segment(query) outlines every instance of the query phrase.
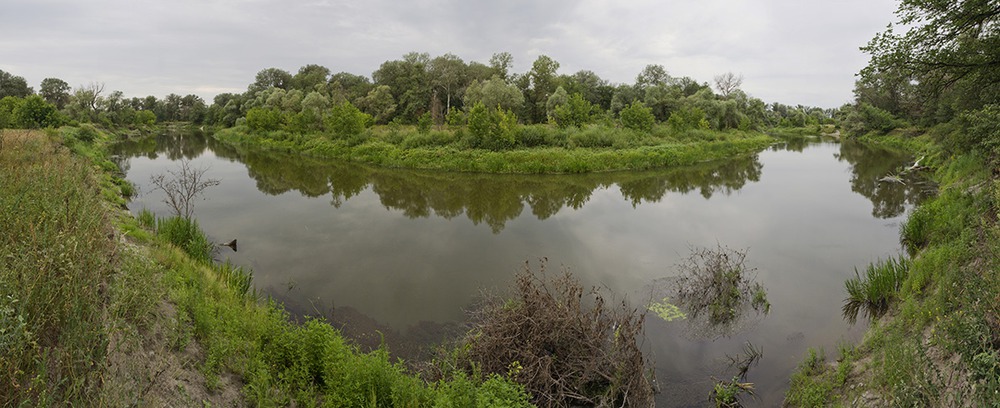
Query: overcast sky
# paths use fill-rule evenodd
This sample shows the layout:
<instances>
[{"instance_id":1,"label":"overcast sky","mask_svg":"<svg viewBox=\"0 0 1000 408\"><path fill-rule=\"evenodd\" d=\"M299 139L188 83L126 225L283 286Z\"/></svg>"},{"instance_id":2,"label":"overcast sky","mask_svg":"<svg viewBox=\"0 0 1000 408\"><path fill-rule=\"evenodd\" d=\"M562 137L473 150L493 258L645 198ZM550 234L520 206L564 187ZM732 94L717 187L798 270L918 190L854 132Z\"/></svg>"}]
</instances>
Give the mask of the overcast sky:
<instances>
[{"instance_id":1,"label":"overcast sky","mask_svg":"<svg viewBox=\"0 0 1000 408\"><path fill-rule=\"evenodd\" d=\"M0 69L25 78L36 91L43 77L59 77L74 87L102 81L108 90L122 90L126 96L197 94L209 101L220 92L243 92L259 70L273 66L294 73L305 64L320 64L336 72L345 71L370 77L380 64L412 51L428 52L432 57L451 52L464 60L486 63L494 52L507 51L514 56L514 72L524 73L538 55L546 54L560 63L559 73L570 74L585 68L614 83L633 83L638 72L648 64L662 64L672 76L689 76L701 82L710 82L714 75L730 71L744 76L743 90L768 102L836 107L851 100L854 76L868 61L858 49L894 20L895 0L557 0L478 1L474 0L288 0L4 0L0 12Z\"/></svg>"}]
</instances>

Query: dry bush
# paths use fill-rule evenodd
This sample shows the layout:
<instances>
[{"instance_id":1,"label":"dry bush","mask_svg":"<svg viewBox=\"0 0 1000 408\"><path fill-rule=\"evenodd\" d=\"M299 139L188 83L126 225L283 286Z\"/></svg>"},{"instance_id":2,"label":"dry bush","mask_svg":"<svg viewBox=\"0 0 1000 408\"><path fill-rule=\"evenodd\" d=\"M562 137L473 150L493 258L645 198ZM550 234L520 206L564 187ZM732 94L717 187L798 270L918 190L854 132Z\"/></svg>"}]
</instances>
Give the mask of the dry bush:
<instances>
[{"instance_id":1,"label":"dry bush","mask_svg":"<svg viewBox=\"0 0 1000 408\"><path fill-rule=\"evenodd\" d=\"M524 268L516 277L516 293L506 299L490 295L481 308L472 313L473 327L456 359L459 367L487 374L509 375L527 388L538 406L652 406L654 392L651 365L642 355L640 348L645 313L631 307L624 301L611 307L597 288L587 291L567 269L551 279L545 273L545 259L536 274L526 262Z\"/></svg>"}]
</instances>

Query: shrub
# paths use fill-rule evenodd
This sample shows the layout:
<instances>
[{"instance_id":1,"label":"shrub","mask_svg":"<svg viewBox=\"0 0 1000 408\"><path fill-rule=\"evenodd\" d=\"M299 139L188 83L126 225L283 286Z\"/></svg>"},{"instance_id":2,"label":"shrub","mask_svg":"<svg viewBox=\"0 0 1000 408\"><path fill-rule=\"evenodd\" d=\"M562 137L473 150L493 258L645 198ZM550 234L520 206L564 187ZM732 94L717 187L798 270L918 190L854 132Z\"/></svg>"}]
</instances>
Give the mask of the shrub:
<instances>
[{"instance_id":1,"label":"shrub","mask_svg":"<svg viewBox=\"0 0 1000 408\"><path fill-rule=\"evenodd\" d=\"M264 132L277 130L283 125L283 118L281 113L275 110L259 108L251 108L246 115L246 125L251 131L258 132Z\"/></svg>"},{"instance_id":2,"label":"shrub","mask_svg":"<svg viewBox=\"0 0 1000 408\"><path fill-rule=\"evenodd\" d=\"M517 118L512 112L501 109L494 109L486 108L480 101L469 112L468 120L469 136L467 140L470 147L487 149L497 151L513 148L516 140L517 124Z\"/></svg>"},{"instance_id":3,"label":"shrub","mask_svg":"<svg viewBox=\"0 0 1000 408\"><path fill-rule=\"evenodd\" d=\"M329 130L333 132L336 137L343 138L360 134L372 120L371 116L362 112L349 102L345 102L334 106L326 120L326 125Z\"/></svg>"},{"instance_id":4,"label":"shrub","mask_svg":"<svg viewBox=\"0 0 1000 408\"><path fill-rule=\"evenodd\" d=\"M426 112L418 117L416 128L418 132L425 134L429 132L433 123L432 116L430 112Z\"/></svg>"}]
</instances>

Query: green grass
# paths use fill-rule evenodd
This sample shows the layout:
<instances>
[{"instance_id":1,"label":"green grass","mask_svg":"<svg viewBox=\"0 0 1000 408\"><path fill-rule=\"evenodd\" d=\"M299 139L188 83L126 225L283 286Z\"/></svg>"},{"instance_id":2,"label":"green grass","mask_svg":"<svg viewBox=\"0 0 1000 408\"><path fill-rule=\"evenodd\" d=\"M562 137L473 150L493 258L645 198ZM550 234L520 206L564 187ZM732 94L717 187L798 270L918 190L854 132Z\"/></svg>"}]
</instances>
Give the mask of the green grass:
<instances>
[{"instance_id":1,"label":"green grass","mask_svg":"<svg viewBox=\"0 0 1000 408\"><path fill-rule=\"evenodd\" d=\"M870 319L877 319L887 312L893 300L897 298L900 289L908 272L908 262L905 258L890 259L869 264L863 277L855 268L855 277L845 281L845 289L848 295L842 310L846 319L853 324L861 312Z\"/></svg>"},{"instance_id":2,"label":"green grass","mask_svg":"<svg viewBox=\"0 0 1000 408\"><path fill-rule=\"evenodd\" d=\"M109 216L100 194L102 178L93 173L90 162L77 159L42 133L6 130L1 134L0 165L0 217L0 325L0 406L96 405L100 400L113 405L122 402L110 398L102 386L126 381L108 369L109 344L115 336L120 339L145 324L153 303L139 288L148 288L148 266L117 246Z\"/></svg>"},{"instance_id":3,"label":"green grass","mask_svg":"<svg viewBox=\"0 0 1000 408\"><path fill-rule=\"evenodd\" d=\"M518 132L519 148L497 151L467 148L461 135L465 129L434 131L424 134L394 127L370 129L358 137L349 139L333 139L321 134L303 135L275 132L262 135L251 133L240 127L221 130L214 135L216 139L228 144L265 151L270 150L298 153L323 158L362 162L387 167L429 169L465 172L498 173L577 173L619 170L643 170L692 164L757 152L774 142L768 135L753 132L693 130L677 133L654 129L653 134L639 134L629 130L596 126L561 130L542 125L520 126Z\"/></svg>"}]
</instances>

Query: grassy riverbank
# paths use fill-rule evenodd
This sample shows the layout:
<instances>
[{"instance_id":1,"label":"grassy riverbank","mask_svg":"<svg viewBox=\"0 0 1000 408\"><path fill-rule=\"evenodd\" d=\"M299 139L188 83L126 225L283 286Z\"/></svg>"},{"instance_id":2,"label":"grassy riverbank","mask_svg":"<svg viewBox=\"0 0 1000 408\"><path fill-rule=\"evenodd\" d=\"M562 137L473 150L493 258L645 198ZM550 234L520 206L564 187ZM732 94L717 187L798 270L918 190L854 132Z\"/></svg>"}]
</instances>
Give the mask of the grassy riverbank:
<instances>
[{"instance_id":1,"label":"grassy riverbank","mask_svg":"<svg viewBox=\"0 0 1000 408\"><path fill-rule=\"evenodd\" d=\"M390 359L385 349L363 354L347 342L330 325L313 319L300 325L290 321L279 305L260 301L250 287L250 274L226 264L215 264L190 242L207 242L194 225L158 220L147 214L137 219L120 210L121 196L130 186L113 176L103 146L108 137L102 133L80 135L78 127L54 131L5 131L0 137L0 241L0 366L6 368L0 380L0 406L181 406L206 405L315 406L529 406L526 392L505 376L467 374L461 371L446 372L443 380L428 383ZM168 241L163 229L185 229L200 239L183 242L186 251ZM157 225L161 235L150 232Z\"/></svg>"},{"instance_id":2,"label":"grassy riverbank","mask_svg":"<svg viewBox=\"0 0 1000 408\"><path fill-rule=\"evenodd\" d=\"M949 141L961 137L956 129L942 125L925 132L896 131L888 136L867 136L862 138L865 142L906 149L913 152L940 187L938 196L921 204L901 227L900 237L907 254L898 262L877 261L866 269L859 265L859 278L848 284L845 293L851 305L860 307L861 316L872 315L871 326L861 344L840 346L836 363L826 361L822 351L813 350L791 379L791 388L786 396L786 404L792 406L956 406L999 407L1000 403L1000 229L997 220L1000 203L1000 180L995 172L996 156L986 152L958 152L947 148Z\"/></svg>"},{"instance_id":3,"label":"grassy riverbank","mask_svg":"<svg viewBox=\"0 0 1000 408\"><path fill-rule=\"evenodd\" d=\"M368 129L354 137L333 137L323 134L295 134L282 131L252 132L244 126L220 130L214 136L217 140L232 145L257 149L291 152L322 158L362 162L386 167L491 173L577 173L620 170L642 170L687 165L757 152L775 141L763 133L736 131L715 131L696 129L674 132L662 125L647 133L593 125L583 128L560 129L547 125L519 126L513 134L515 148L496 150L470 148L464 128L418 132L415 127L383 126Z\"/></svg>"}]
</instances>

